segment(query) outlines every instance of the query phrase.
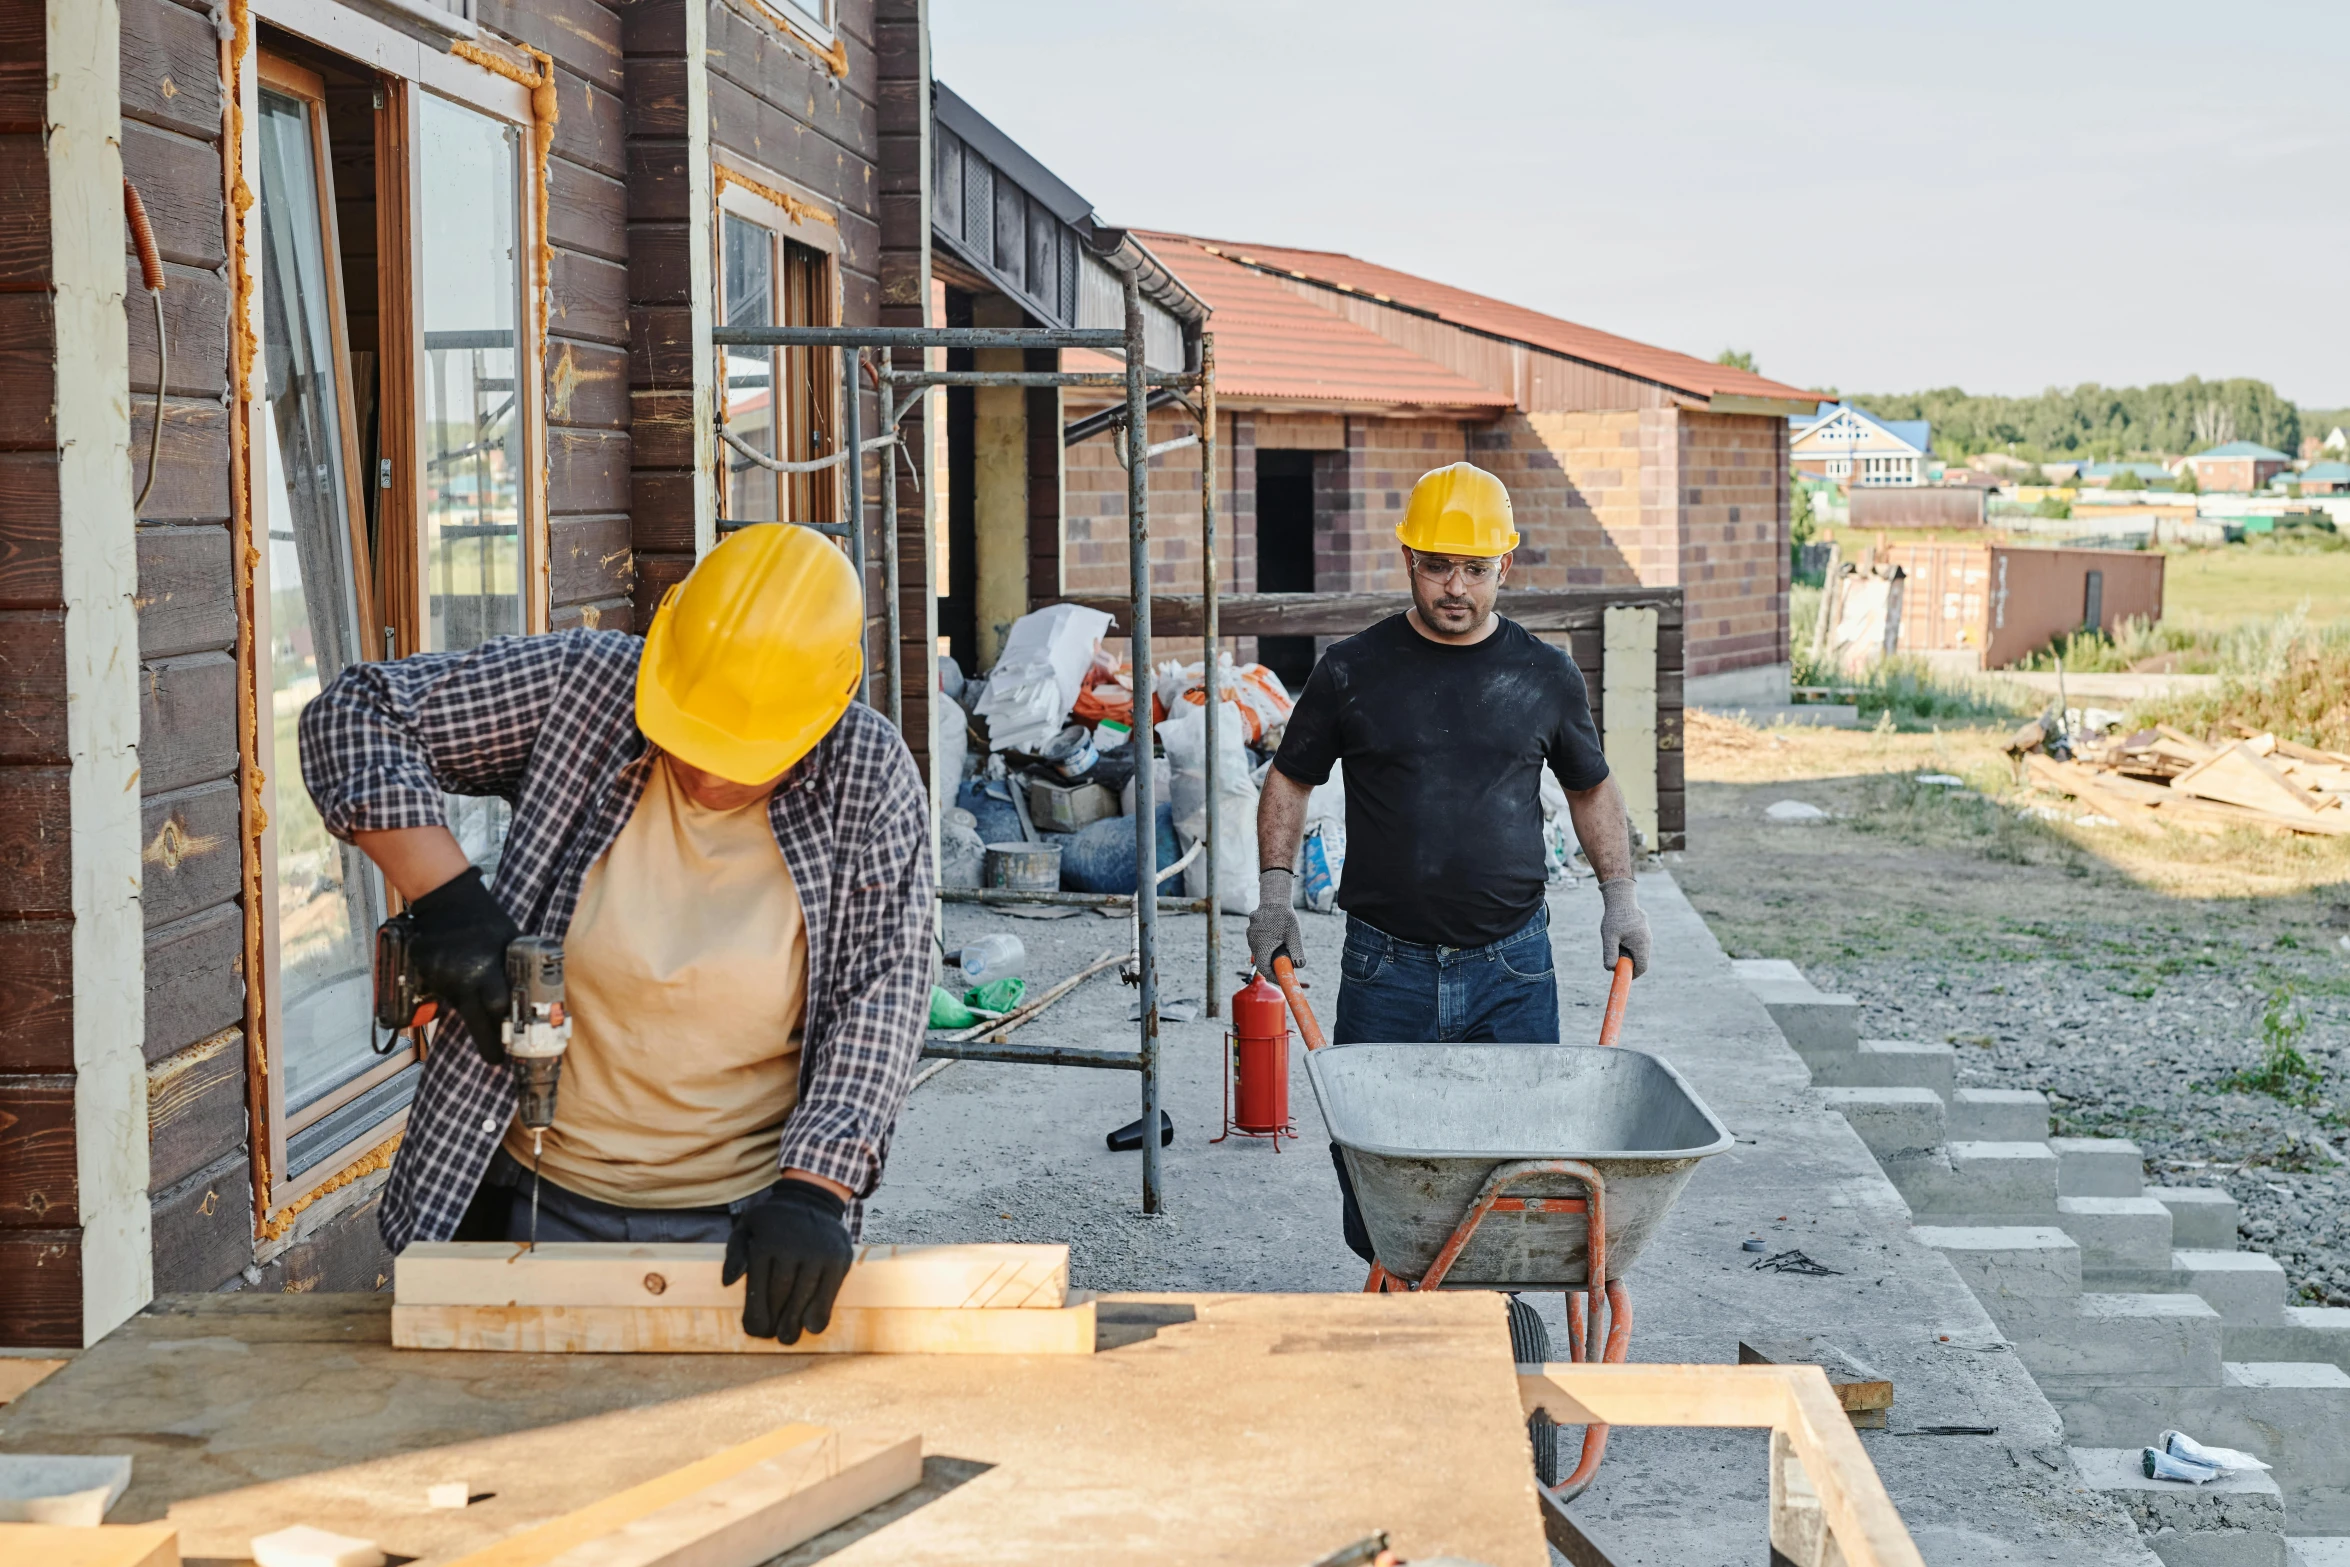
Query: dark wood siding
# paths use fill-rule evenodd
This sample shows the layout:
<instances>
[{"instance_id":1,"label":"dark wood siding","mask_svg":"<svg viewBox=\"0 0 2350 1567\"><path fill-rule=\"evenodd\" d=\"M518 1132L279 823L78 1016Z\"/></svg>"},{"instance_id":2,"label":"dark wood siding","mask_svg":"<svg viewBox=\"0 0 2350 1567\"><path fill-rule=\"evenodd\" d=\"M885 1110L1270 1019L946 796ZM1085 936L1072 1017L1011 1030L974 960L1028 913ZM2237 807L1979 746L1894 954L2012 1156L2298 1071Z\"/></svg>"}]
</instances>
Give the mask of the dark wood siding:
<instances>
[{"instance_id":1,"label":"dark wood siding","mask_svg":"<svg viewBox=\"0 0 2350 1567\"><path fill-rule=\"evenodd\" d=\"M74 1125L70 866L67 810L58 459L53 418L55 352L45 120L45 8L41 0L0 0L0 289L0 433L0 713L0 945L0 1211L0 1344L79 1345L81 1296Z\"/></svg>"},{"instance_id":2,"label":"dark wood siding","mask_svg":"<svg viewBox=\"0 0 2350 1567\"><path fill-rule=\"evenodd\" d=\"M626 94L622 119L624 230L621 253L627 265L625 347L630 419L648 430L673 420L675 402L691 407L691 296L689 214L683 183L687 152L686 69L687 5L700 0L635 0L618 12ZM693 475L690 432L682 456L668 441L633 442L621 452L627 483L631 574L622 627L643 627L662 593L689 570L693 559Z\"/></svg>"},{"instance_id":3,"label":"dark wood siding","mask_svg":"<svg viewBox=\"0 0 2350 1567\"><path fill-rule=\"evenodd\" d=\"M931 226L927 182L931 161L931 97L924 0L877 0L872 9L878 122L878 295L875 316L848 315L848 321L871 319L888 326L931 326L932 291ZM900 639L905 737L927 779L934 727L932 693L937 689L934 530L924 508L931 444L919 407L901 425L911 463L899 459L889 470L897 484Z\"/></svg>"}]
</instances>

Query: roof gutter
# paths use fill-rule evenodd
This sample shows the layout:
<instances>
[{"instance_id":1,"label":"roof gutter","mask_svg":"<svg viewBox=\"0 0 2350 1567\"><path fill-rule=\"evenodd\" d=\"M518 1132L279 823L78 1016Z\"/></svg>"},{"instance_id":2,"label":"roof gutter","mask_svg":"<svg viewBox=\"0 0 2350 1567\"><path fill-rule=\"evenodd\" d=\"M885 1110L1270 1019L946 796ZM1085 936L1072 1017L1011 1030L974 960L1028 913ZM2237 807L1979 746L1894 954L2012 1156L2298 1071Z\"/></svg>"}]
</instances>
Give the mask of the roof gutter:
<instances>
[{"instance_id":1,"label":"roof gutter","mask_svg":"<svg viewBox=\"0 0 2350 1567\"><path fill-rule=\"evenodd\" d=\"M1187 337L1196 337L1208 318L1209 308L1128 229L1105 227L1088 217L1075 224L1090 254L1120 277L1137 276L1143 297L1162 307L1184 324Z\"/></svg>"}]
</instances>

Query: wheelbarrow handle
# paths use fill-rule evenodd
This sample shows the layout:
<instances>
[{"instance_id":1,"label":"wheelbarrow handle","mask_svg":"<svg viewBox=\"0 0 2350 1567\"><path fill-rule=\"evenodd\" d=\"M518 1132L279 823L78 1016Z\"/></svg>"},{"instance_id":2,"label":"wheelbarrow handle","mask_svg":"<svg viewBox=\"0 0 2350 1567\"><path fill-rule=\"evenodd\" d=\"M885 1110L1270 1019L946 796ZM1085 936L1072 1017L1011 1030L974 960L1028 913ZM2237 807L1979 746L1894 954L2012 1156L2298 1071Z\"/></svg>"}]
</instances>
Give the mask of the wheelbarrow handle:
<instances>
[{"instance_id":1,"label":"wheelbarrow handle","mask_svg":"<svg viewBox=\"0 0 2350 1567\"><path fill-rule=\"evenodd\" d=\"M1617 1046L1628 1004L1629 994L1633 978L1633 959L1627 955L1619 955L1616 961L1598 1042L1601 1047Z\"/></svg>"},{"instance_id":2,"label":"wheelbarrow handle","mask_svg":"<svg viewBox=\"0 0 2350 1567\"><path fill-rule=\"evenodd\" d=\"M1296 1019L1302 1036L1309 1051L1324 1047L1326 1041L1296 975L1291 958L1284 947L1272 958L1273 978L1283 993Z\"/></svg>"}]
</instances>

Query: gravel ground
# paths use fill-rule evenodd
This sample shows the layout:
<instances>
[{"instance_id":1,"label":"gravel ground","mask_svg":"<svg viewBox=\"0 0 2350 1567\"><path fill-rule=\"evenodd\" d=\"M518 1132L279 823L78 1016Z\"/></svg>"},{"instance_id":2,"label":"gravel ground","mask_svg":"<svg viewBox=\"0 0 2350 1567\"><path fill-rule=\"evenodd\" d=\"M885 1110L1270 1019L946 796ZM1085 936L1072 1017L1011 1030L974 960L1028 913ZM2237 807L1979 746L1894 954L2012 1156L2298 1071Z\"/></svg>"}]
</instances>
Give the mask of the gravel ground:
<instances>
[{"instance_id":1,"label":"gravel ground","mask_svg":"<svg viewBox=\"0 0 2350 1567\"><path fill-rule=\"evenodd\" d=\"M1733 956L1793 958L1820 987L1861 997L1869 1035L1956 1044L1961 1085L2039 1089L2049 1094L2059 1135L2130 1137L2145 1152L2149 1183L2226 1186L2243 1207L2242 1244L2277 1257L2304 1303L2350 1305L2350 942L2350 877L2339 870L2339 848L2242 844L2242 860L2302 853L2301 874L2225 876L2228 844L2200 840L2175 852L2190 863L2149 866L2146 840L2123 844L2115 831L2019 815L2015 802L1985 797L2002 783L1982 736L1883 736L1865 756L1857 739L1787 739L1758 760L1754 744L1692 735L1689 851L1671 867ZM1765 807L1796 798L1831 811L1827 823L1786 827L1765 820ZM1917 784L1918 771L1961 771L1973 790ZM2296 1051L2306 1071L2262 1074L2280 1045ZM2229 888L2233 895L2193 897L2196 886Z\"/></svg>"}]
</instances>

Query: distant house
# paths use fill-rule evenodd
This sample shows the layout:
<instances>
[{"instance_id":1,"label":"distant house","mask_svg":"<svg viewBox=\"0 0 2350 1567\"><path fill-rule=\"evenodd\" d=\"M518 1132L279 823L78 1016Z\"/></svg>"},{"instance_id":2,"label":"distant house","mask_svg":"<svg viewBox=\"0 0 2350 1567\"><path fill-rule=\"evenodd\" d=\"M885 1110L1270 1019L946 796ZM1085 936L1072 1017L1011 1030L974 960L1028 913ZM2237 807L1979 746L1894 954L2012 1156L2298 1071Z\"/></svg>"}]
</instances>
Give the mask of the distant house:
<instances>
[{"instance_id":1,"label":"distant house","mask_svg":"<svg viewBox=\"0 0 2350 1567\"><path fill-rule=\"evenodd\" d=\"M2343 494L2350 493L2350 463L2339 461L2326 461L2313 464L2296 476L2302 496Z\"/></svg>"},{"instance_id":2,"label":"distant house","mask_svg":"<svg viewBox=\"0 0 2350 1567\"><path fill-rule=\"evenodd\" d=\"M1926 421L1887 421L1851 405L1822 403L1813 418L1790 420L1790 457L1798 471L1846 482L1856 487L1915 487L1925 484L1930 443L1930 424Z\"/></svg>"},{"instance_id":3,"label":"distant house","mask_svg":"<svg viewBox=\"0 0 2350 1567\"><path fill-rule=\"evenodd\" d=\"M2169 471L2162 464L2150 462L2091 462L2083 466L2079 477L2084 484L2122 490L2142 489L2149 483L2164 481L2170 477Z\"/></svg>"},{"instance_id":4,"label":"distant house","mask_svg":"<svg viewBox=\"0 0 2350 1567\"><path fill-rule=\"evenodd\" d=\"M2199 489L2209 492L2251 492L2265 487L2279 474L2291 468L2291 459L2281 451L2250 441L2233 441L2190 456L2184 464L2194 472Z\"/></svg>"}]
</instances>

